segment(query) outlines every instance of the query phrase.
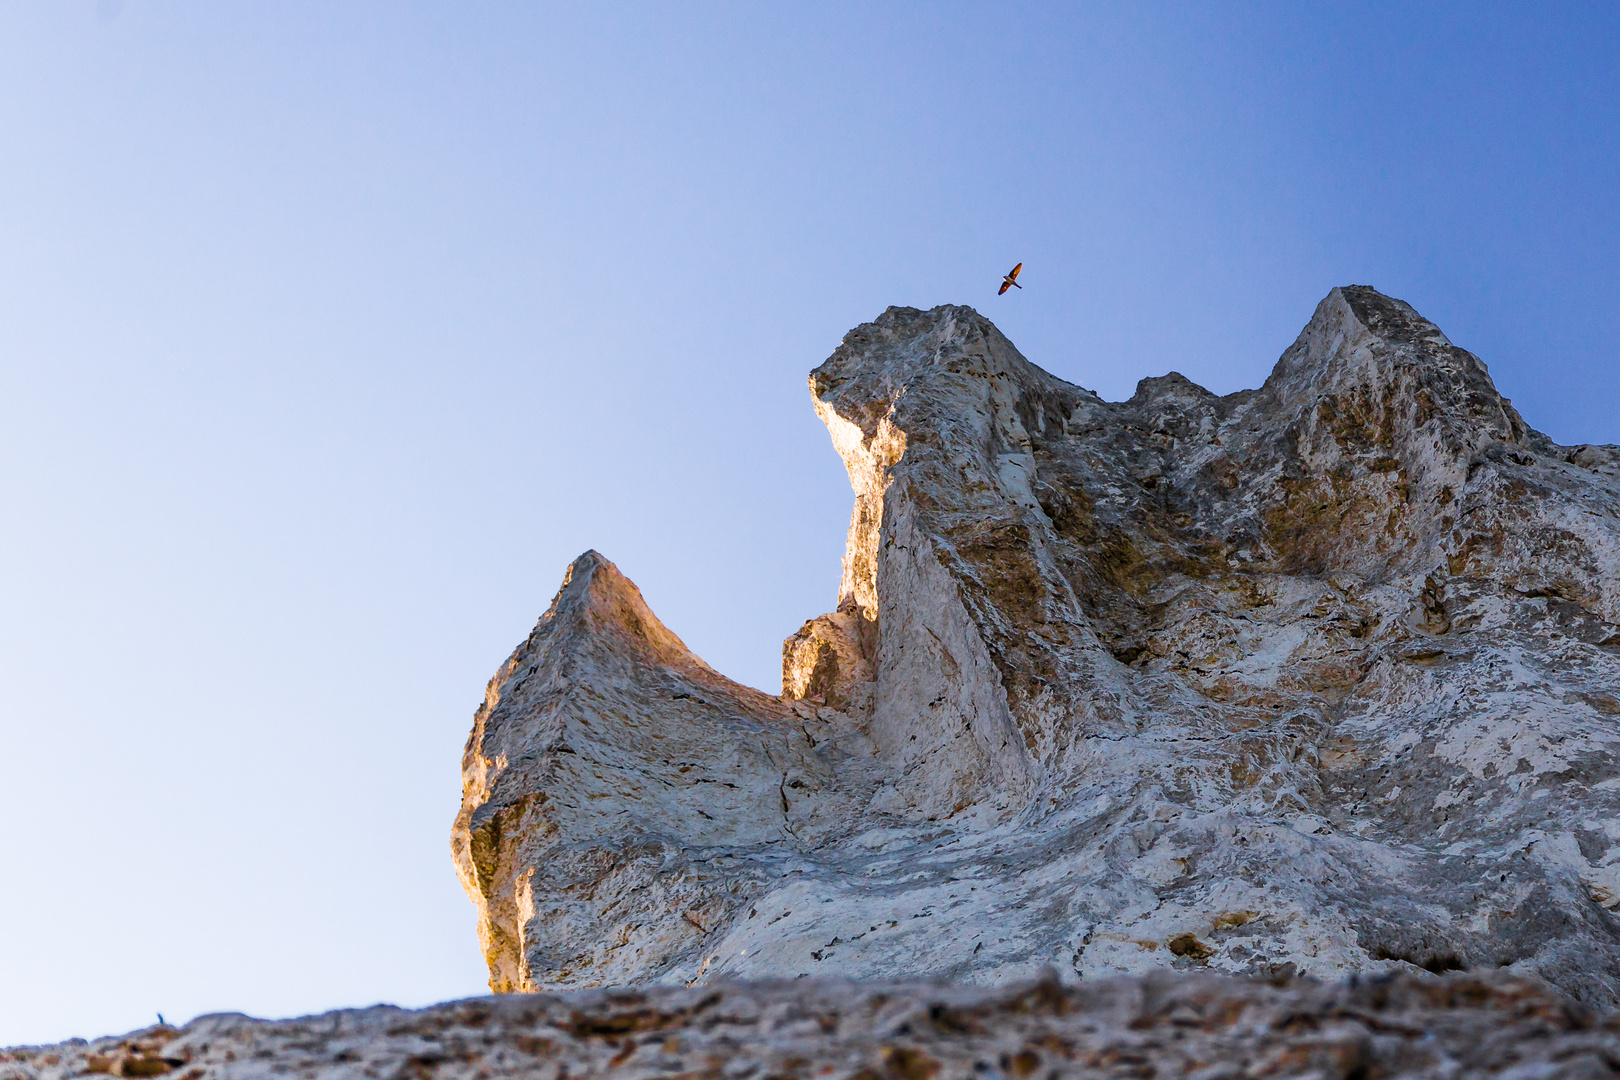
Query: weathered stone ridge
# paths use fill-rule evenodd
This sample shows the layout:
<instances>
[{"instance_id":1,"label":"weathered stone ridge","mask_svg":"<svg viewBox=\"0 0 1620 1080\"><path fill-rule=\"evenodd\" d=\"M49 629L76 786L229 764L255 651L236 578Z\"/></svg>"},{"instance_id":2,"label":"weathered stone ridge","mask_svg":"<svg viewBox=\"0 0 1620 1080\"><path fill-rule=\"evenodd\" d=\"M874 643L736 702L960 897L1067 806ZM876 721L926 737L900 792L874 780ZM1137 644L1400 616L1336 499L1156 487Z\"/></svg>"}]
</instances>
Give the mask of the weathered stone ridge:
<instances>
[{"instance_id":1,"label":"weathered stone ridge","mask_svg":"<svg viewBox=\"0 0 1620 1080\"><path fill-rule=\"evenodd\" d=\"M1620 447L1560 447L1527 426L1476 359L1406 305L1362 286L1332 291L1261 388L1219 398L1175 374L1143 381L1129 402L1109 403L1028 363L989 321L968 308L894 309L853 331L810 379L814 402L848 468L855 499L837 611L810 621L784 644L784 695L778 699L729 682L689 653L600 555L582 556L539 626L493 679L467 748L455 848L498 990L836 974L869 979L922 974L1001 983L1053 966L1065 980L1167 967L1246 973L1510 969L1605 1005L1620 992Z\"/></svg>"},{"instance_id":2,"label":"weathered stone ridge","mask_svg":"<svg viewBox=\"0 0 1620 1080\"><path fill-rule=\"evenodd\" d=\"M475 999L412 1012L385 1006L270 1023L232 1014L201 1017L181 1029L158 1027L120 1037L0 1051L0 1080L62 1080L94 1074L186 1080L247 1080L286 1075L325 1080L383 1077L446 1080L566 1080L571 1077L765 1077L864 1080L1189 1076L1201 1079L1277 1076L1587 1078L1609 1076L1620 1061L1620 1017L1593 1012L1532 981L1501 976L1391 977L1329 987L1298 980L1282 987L1260 981L1163 973L1066 987L1053 980L995 988L919 983L860 984L828 979Z\"/></svg>"}]
</instances>

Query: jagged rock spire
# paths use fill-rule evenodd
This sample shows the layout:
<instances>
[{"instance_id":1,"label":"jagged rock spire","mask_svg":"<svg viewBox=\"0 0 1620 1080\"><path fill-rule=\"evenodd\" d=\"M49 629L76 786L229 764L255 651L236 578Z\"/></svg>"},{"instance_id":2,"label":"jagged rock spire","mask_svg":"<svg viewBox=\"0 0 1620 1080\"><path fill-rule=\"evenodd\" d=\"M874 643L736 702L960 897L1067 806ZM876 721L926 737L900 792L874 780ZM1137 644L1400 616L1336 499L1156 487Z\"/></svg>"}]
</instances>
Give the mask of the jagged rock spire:
<instances>
[{"instance_id":1,"label":"jagged rock spire","mask_svg":"<svg viewBox=\"0 0 1620 1080\"><path fill-rule=\"evenodd\" d=\"M456 861L476 904L497 990L756 976L936 974L996 982L1054 965L1066 979L1167 966L1248 972L1512 967L1606 1004L1620 996L1620 786L1620 449L1558 446L1526 426L1478 361L1405 304L1358 285L1330 292L1261 388L1218 397L1175 374L1144 380L1130 400L1111 404L1032 365L982 316L967 307L893 308L852 332L810 379L813 400L848 468L855 499L837 611L809 621L784 644L784 697L774 698L725 681L657 622L630 584L594 552L578 561L541 624L494 678L468 745Z\"/></svg>"}]
</instances>

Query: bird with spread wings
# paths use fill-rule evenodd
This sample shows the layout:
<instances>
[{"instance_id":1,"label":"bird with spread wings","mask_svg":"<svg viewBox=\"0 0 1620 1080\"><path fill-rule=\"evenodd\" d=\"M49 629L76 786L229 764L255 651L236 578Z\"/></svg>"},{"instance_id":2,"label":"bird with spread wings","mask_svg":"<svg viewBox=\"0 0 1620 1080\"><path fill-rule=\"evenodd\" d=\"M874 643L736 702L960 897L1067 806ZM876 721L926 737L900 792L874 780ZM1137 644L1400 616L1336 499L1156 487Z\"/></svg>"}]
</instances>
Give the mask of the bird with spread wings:
<instances>
[{"instance_id":1,"label":"bird with spread wings","mask_svg":"<svg viewBox=\"0 0 1620 1080\"><path fill-rule=\"evenodd\" d=\"M1022 268L1022 264L1020 261L1004 278L1000 288L997 295L1003 294L1011 287L1023 288L1016 280Z\"/></svg>"}]
</instances>

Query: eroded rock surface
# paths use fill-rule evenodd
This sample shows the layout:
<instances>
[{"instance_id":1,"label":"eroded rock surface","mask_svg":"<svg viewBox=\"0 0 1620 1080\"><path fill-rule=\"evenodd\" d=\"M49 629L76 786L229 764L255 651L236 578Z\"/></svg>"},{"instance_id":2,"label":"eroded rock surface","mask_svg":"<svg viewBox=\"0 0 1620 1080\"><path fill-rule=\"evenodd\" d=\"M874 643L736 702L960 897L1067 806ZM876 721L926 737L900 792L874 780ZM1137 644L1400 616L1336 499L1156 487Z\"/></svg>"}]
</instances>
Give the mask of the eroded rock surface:
<instances>
[{"instance_id":1,"label":"eroded rock surface","mask_svg":"<svg viewBox=\"0 0 1620 1080\"><path fill-rule=\"evenodd\" d=\"M382 1006L276 1023L228 1015L201 1017L181 1029L155 1028L120 1038L0 1051L0 1080L64 1080L89 1074L203 1080L296 1076L320 1080L478 1080L586 1077L827 1077L833 1080L1047 1080L1069 1076L1174 1077L1221 1080L1266 1076L1595 1078L1620 1070L1620 1017L1594 1013L1532 981L1501 976L1389 977L1331 986L1160 973L1065 987L1054 980L1000 988L919 984L860 984L831 980L506 996L408 1011Z\"/></svg>"},{"instance_id":2,"label":"eroded rock surface","mask_svg":"<svg viewBox=\"0 0 1620 1080\"><path fill-rule=\"evenodd\" d=\"M454 847L498 991L745 978L942 976L994 984L1053 967L1065 981L1164 967L1257 974L1509 969L1606 1006L1620 993L1620 447L1559 447L1524 423L1479 362L1406 305L1360 286L1333 290L1261 389L1218 397L1175 374L1143 381L1129 402L1109 403L1032 365L985 319L969 308L893 309L853 331L810 379L815 405L847 465L856 497L837 611L809 622L784 645L784 697L733 684L698 660L647 610L635 588L595 552L576 561L549 612L493 679L468 744Z\"/></svg>"}]
</instances>

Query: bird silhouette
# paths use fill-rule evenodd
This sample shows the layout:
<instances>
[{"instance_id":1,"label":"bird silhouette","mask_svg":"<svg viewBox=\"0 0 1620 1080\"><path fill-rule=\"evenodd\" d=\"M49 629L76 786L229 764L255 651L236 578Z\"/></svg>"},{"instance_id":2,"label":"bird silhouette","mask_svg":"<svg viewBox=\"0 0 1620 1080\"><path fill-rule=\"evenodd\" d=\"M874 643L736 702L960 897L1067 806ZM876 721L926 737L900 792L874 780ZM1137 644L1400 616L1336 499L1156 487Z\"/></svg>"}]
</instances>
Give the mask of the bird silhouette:
<instances>
[{"instance_id":1,"label":"bird silhouette","mask_svg":"<svg viewBox=\"0 0 1620 1080\"><path fill-rule=\"evenodd\" d=\"M1022 268L1022 263L1020 262L1005 276L1000 288L997 295L1003 294L1011 287L1023 288L1016 280Z\"/></svg>"}]
</instances>

